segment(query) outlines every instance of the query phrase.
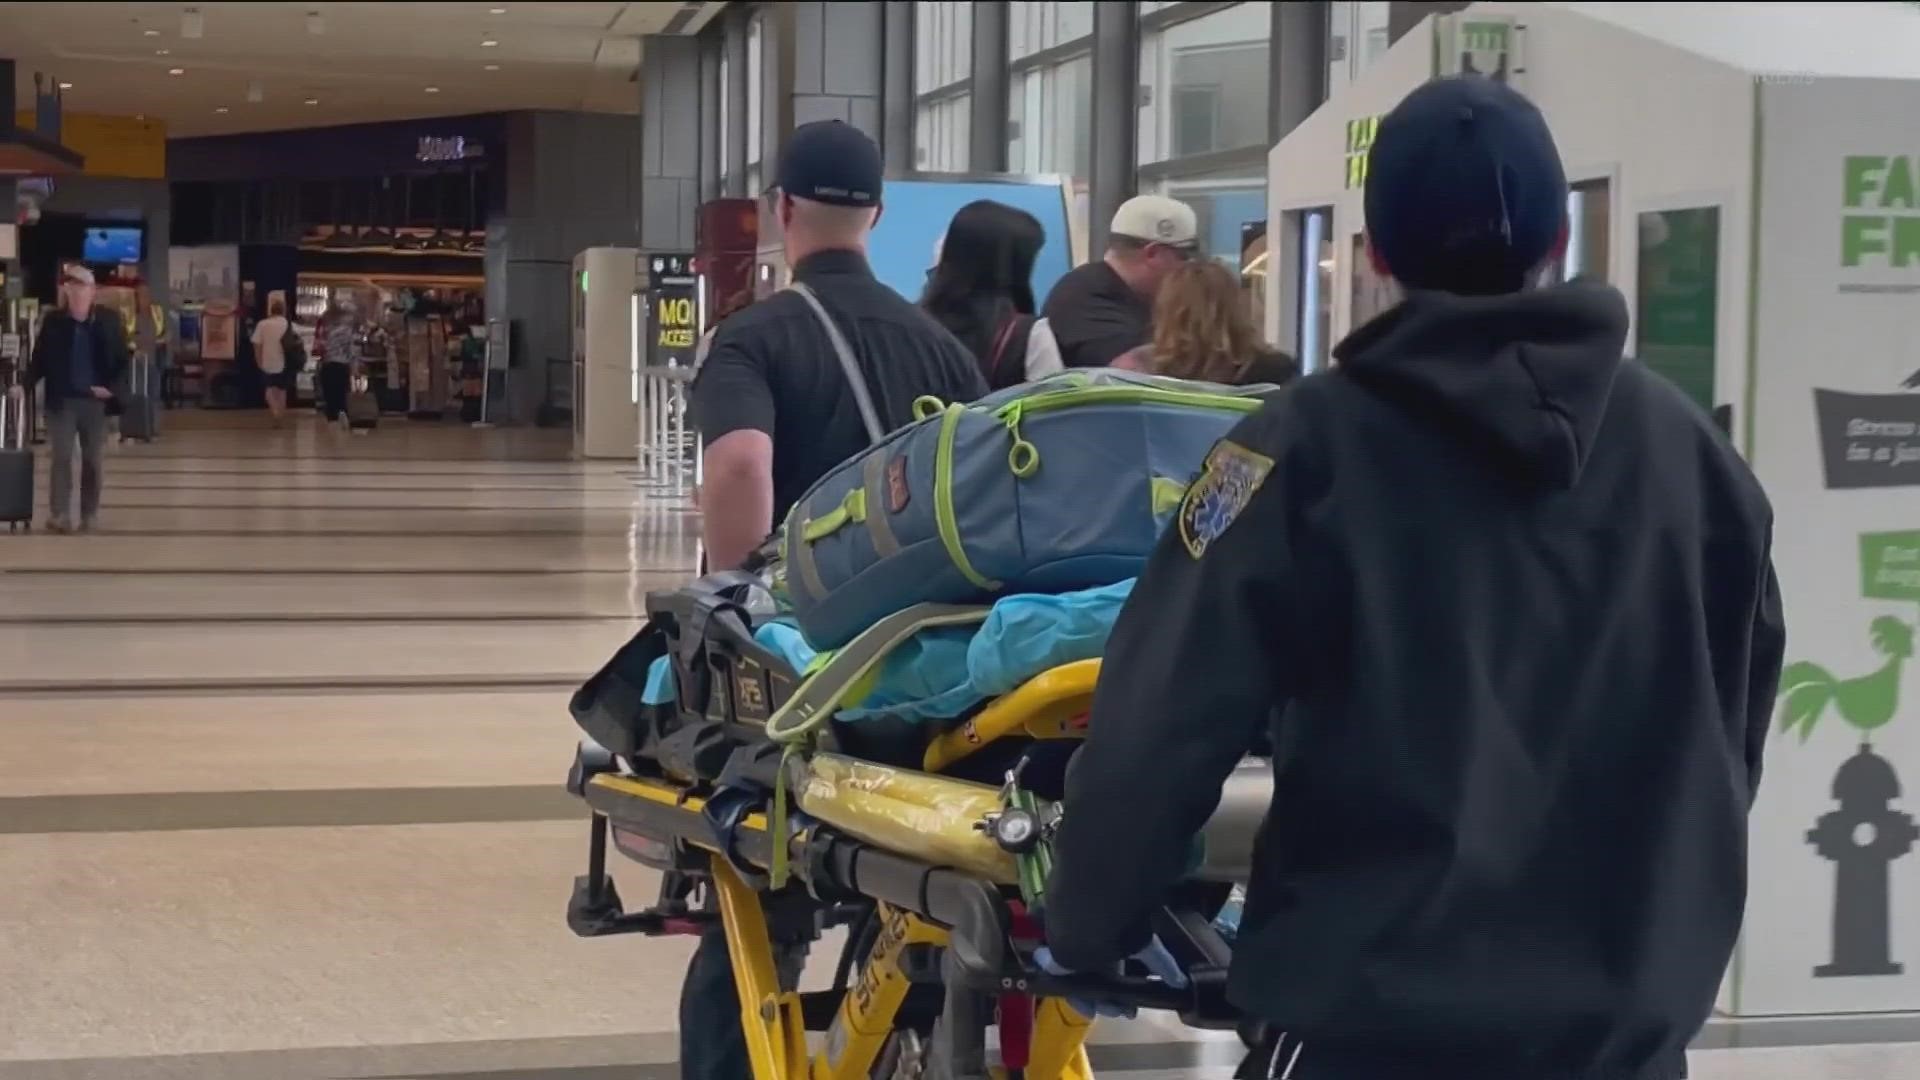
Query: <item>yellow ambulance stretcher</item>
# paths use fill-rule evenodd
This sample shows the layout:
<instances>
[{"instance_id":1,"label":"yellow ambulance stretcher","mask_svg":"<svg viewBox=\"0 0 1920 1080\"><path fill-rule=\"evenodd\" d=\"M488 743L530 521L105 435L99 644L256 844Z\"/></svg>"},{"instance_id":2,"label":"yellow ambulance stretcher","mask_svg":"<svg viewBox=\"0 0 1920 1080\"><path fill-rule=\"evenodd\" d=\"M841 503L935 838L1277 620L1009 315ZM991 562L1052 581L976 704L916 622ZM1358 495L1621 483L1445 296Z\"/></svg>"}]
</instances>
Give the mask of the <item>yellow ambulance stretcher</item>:
<instances>
[{"instance_id":1,"label":"yellow ambulance stretcher","mask_svg":"<svg viewBox=\"0 0 1920 1080\"><path fill-rule=\"evenodd\" d=\"M1235 775L1196 849L1191 878L1167 897L1154 928L1188 977L1178 989L1137 971L1111 977L1047 975L1032 960L1040 933L1028 913L1044 887L1064 761L1084 730L1100 665L1095 658L1046 669L952 725L875 741L864 725L835 723L835 714L895 648L925 627L978 624L986 609L922 605L892 616L809 673L798 672L755 638L744 575L722 575L649 600L650 626L575 696L573 713L586 733L567 783L592 808L588 871L575 881L568 922L579 935L692 933L724 927L755 1080L840 1080L919 1077L1060 1080L1093 1076L1084 1045L1091 1023L1067 999L1100 999L1174 1013L1193 1027L1234 1028L1240 1019L1224 997L1230 947L1213 923L1233 883L1245 881L1255 834L1271 800L1271 767L1252 760ZM846 925L847 943L830 990L800 993L779 978L775 938L790 939L796 925L806 934ZM626 911L607 869L608 846L662 872L661 897L651 909ZM670 665L678 682L671 702L647 701L640 672Z\"/></svg>"}]
</instances>

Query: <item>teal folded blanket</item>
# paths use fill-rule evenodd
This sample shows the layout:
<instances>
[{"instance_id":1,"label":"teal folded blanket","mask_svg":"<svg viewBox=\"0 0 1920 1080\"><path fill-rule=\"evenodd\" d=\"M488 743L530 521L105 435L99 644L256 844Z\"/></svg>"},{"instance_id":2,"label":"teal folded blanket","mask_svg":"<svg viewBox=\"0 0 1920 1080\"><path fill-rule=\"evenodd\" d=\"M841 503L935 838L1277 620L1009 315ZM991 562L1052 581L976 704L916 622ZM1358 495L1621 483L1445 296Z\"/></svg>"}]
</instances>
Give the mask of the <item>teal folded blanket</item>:
<instances>
[{"instance_id":1,"label":"teal folded blanket","mask_svg":"<svg viewBox=\"0 0 1920 1080\"><path fill-rule=\"evenodd\" d=\"M1059 594L1020 594L1001 598L978 627L941 627L926 629L900 645L883 661L869 694L837 715L843 723L884 715L922 720L945 720L960 716L983 702L1006 693L1053 667L1102 656L1113 625L1135 582L1130 579L1107 586ZM796 671L805 671L816 656L796 627L782 620L771 620L756 629L756 640L786 659ZM675 699L673 675L667 658L653 663L645 693L648 704L663 704Z\"/></svg>"}]
</instances>

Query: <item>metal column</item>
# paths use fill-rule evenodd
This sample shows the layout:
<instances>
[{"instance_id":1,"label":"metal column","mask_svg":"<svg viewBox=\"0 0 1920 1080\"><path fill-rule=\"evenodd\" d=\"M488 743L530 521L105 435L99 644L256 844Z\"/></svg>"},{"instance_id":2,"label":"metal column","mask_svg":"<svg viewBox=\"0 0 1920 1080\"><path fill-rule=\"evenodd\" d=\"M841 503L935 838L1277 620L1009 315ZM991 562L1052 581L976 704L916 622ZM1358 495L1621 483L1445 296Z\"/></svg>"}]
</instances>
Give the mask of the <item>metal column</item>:
<instances>
[{"instance_id":1,"label":"metal column","mask_svg":"<svg viewBox=\"0 0 1920 1080\"><path fill-rule=\"evenodd\" d=\"M911 172L914 166L914 101L913 66L915 51L913 0L883 0L882 98L881 103L882 127L880 142L888 177Z\"/></svg>"},{"instance_id":2,"label":"metal column","mask_svg":"<svg viewBox=\"0 0 1920 1080\"><path fill-rule=\"evenodd\" d=\"M1119 205L1136 193L1138 72L1140 40L1137 5L1130 3L1096 3L1093 8L1091 159L1089 182L1089 255L1096 259L1104 255L1111 218Z\"/></svg>"},{"instance_id":3,"label":"metal column","mask_svg":"<svg viewBox=\"0 0 1920 1080\"><path fill-rule=\"evenodd\" d=\"M748 150L748 25L749 13L745 5L734 4L727 7L721 17L725 19L723 45L726 62L726 143L721 149L722 174L727 178L722 194L732 197L748 196L746 181Z\"/></svg>"},{"instance_id":4,"label":"metal column","mask_svg":"<svg viewBox=\"0 0 1920 1080\"><path fill-rule=\"evenodd\" d=\"M1273 3L1270 45L1269 108L1269 143L1278 143L1327 99L1329 66L1327 48L1330 31L1330 3L1323 1Z\"/></svg>"},{"instance_id":5,"label":"metal column","mask_svg":"<svg viewBox=\"0 0 1920 1080\"><path fill-rule=\"evenodd\" d=\"M971 71L971 92L968 171L975 173L1002 173L1008 167L1009 51L1008 45L1010 6L1007 0L977 0L972 6L973 15ZM1133 4L1118 4L1120 8L1132 9Z\"/></svg>"}]
</instances>

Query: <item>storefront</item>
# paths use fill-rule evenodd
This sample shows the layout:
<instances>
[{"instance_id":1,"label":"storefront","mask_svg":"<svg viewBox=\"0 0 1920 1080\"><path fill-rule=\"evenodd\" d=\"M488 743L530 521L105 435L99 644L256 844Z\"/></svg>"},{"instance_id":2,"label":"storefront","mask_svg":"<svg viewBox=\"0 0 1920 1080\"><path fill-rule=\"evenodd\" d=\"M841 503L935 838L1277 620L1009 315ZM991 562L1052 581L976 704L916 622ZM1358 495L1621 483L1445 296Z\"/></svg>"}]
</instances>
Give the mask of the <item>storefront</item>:
<instances>
[{"instance_id":1,"label":"storefront","mask_svg":"<svg viewBox=\"0 0 1920 1080\"><path fill-rule=\"evenodd\" d=\"M1573 237L1561 276L1599 276L1623 290L1634 312L1629 348L1723 422L1766 486L1776 509L1774 550L1788 618L1789 656L1750 840L1752 889L1744 935L1721 1004L1734 1015L1842 1014L1920 1009L1920 830L1902 784L1920 776L1920 691L1910 671L1920 599L1920 354L1913 345L1920 292L1920 158L1910 134L1920 106L1920 58L1909 48L1916 16L1897 5L1858 5L1810 16L1796 5L1717 6L1709 17L1686 5L1482 5L1420 26L1281 142L1269 158L1273 285L1266 310L1269 335L1314 367L1328 364L1332 343L1394 299L1364 258L1361 188L1376 119L1436 70L1493 73L1520 85L1548 116L1575 189L1568 208Z\"/></svg>"},{"instance_id":2,"label":"storefront","mask_svg":"<svg viewBox=\"0 0 1920 1080\"><path fill-rule=\"evenodd\" d=\"M182 327L179 351L186 396L215 405L249 405L258 392L247 331L278 299L311 345L323 314L344 311L357 322L357 355L386 411L425 417L452 415L478 420L484 341L487 223L500 207L505 117L479 116L182 140L170 146L176 244L170 266ZM312 393L312 367L302 374L300 390Z\"/></svg>"}]
</instances>

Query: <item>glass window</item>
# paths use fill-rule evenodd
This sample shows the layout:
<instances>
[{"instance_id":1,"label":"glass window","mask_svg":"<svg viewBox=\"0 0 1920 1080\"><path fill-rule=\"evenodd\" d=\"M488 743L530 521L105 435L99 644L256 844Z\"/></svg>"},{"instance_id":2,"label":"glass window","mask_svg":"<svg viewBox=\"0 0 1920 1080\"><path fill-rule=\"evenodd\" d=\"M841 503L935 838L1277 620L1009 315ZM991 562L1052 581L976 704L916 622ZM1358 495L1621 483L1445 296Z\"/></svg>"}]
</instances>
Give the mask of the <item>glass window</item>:
<instances>
[{"instance_id":1,"label":"glass window","mask_svg":"<svg viewBox=\"0 0 1920 1080\"><path fill-rule=\"evenodd\" d=\"M1009 58L1017 60L1049 48L1066 44L1091 35L1093 28L1093 2L1089 0L1013 0L1009 6Z\"/></svg>"},{"instance_id":2,"label":"glass window","mask_svg":"<svg viewBox=\"0 0 1920 1080\"><path fill-rule=\"evenodd\" d=\"M1717 351L1720 219L1718 206L1640 213L1637 221L1639 240L1637 283L1636 358L1671 381L1704 410L1714 410Z\"/></svg>"},{"instance_id":3,"label":"glass window","mask_svg":"<svg viewBox=\"0 0 1920 1080\"><path fill-rule=\"evenodd\" d=\"M1329 37L1327 54L1329 65L1329 92L1356 79L1390 48L1389 25L1390 3L1385 0L1334 0L1329 5Z\"/></svg>"},{"instance_id":4,"label":"glass window","mask_svg":"<svg viewBox=\"0 0 1920 1080\"><path fill-rule=\"evenodd\" d=\"M1082 54L1055 65L1032 69L1014 76L1009 87L1009 170L1037 174L1062 174L1085 178L1091 162L1091 56Z\"/></svg>"},{"instance_id":5,"label":"glass window","mask_svg":"<svg viewBox=\"0 0 1920 1080\"><path fill-rule=\"evenodd\" d=\"M917 94L923 94L967 80L971 75L973 14L971 0L934 0L915 5L915 88Z\"/></svg>"},{"instance_id":6,"label":"glass window","mask_svg":"<svg viewBox=\"0 0 1920 1080\"><path fill-rule=\"evenodd\" d=\"M1608 280L1610 260L1611 201L1610 182L1607 178L1573 183L1568 194L1568 239L1559 274L1560 279L1587 278L1603 282Z\"/></svg>"},{"instance_id":7,"label":"glass window","mask_svg":"<svg viewBox=\"0 0 1920 1080\"><path fill-rule=\"evenodd\" d=\"M718 67L718 134L720 151L718 157L721 190L724 194L729 175L727 171L730 163L729 140L731 125L729 110L729 63L727 51L723 48L720 52Z\"/></svg>"},{"instance_id":8,"label":"glass window","mask_svg":"<svg viewBox=\"0 0 1920 1080\"><path fill-rule=\"evenodd\" d=\"M1169 27L1144 39L1141 48L1142 99L1139 138L1139 162L1146 164L1223 151L1266 146L1269 96L1271 4L1242 3Z\"/></svg>"},{"instance_id":9,"label":"glass window","mask_svg":"<svg viewBox=\"0 0 1920 1080\"><path fill-rule=\"evenodd\" d=\"M971 108L970 94L924 101L916 111L915 124L915 167L922 172L959 172L967 170L969 156L969 132Z\"/></svg>"},{"instance_id":10,"label":"glass window","mask_svg":"<svg viewBox=\"0 0 1920 1080\"><path fill-rule=\"evenodd\" d=\"M762 41L763 17L756 17L749 22L747 45L747 160L750 178L758 177L757 167L762 158L763 138L764 55ZM757 190L757 185L752 185L749 190Z\"/></svg>"}]
</instances>

